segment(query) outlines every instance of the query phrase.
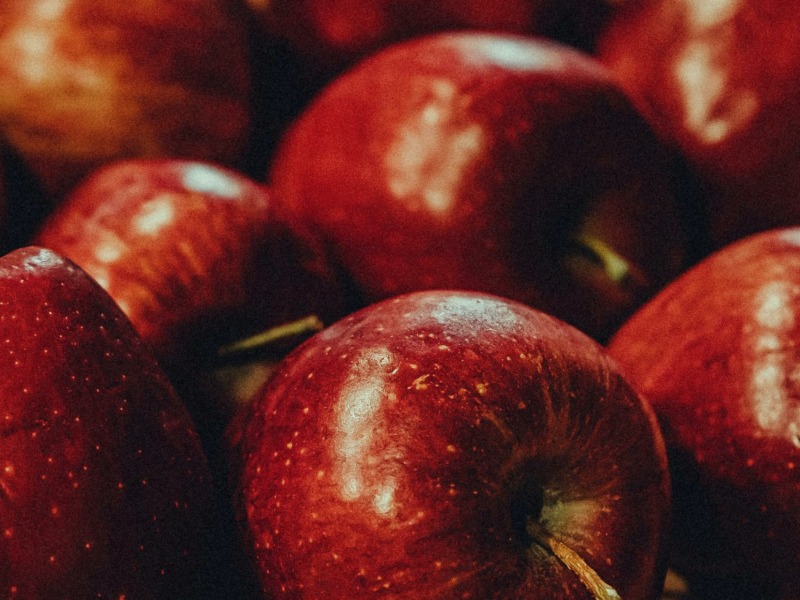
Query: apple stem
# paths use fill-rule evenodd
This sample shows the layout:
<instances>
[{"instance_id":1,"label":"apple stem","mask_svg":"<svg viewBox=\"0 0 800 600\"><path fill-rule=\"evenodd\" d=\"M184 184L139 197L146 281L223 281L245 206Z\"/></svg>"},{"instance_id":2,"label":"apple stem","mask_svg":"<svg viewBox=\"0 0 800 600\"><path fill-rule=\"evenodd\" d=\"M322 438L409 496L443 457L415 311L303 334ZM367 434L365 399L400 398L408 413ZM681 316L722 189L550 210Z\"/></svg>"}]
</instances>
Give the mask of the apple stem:
<instances>
[{"instance_id":1,"label":"apple stem","mask_svg":"<svg viewBox=\"0 0 800 600\"><path fill-rule=\"evenodd\" d=\"M647 287L648 283L647 276L606 243L600 239L588 233L581 233L574 238L575 242L589 252L602 264L602 268L611 281L620 284L629 281L640 287Z\"/></svg>"},{"instance_id":2,"label":"apple stem","mask_svg":"<svg viewBox=\"0 0 800 600\"><path fill-rule=\"evenodd\" d=\"M526 530L532 540L548 550L573 572L577 575L596 600L621 600L620 596L614 588L608 584L584 561L582 557L548 531L536 519L527 519Z\"/></svg>"},{"instance_id":3,"label":"apple stem","mask_svg":"<svg viewBox=\"0 0 800 600\"><path fill-rule=\"evenodd\" d=\"M218 358L230 361L242 355L246 355L258 350L263 350L280 341L310 335L323 329L325 324L315 315L310 315L293 321L275 326L251 336L218 348Z\"/></svg>"}]
</instances>

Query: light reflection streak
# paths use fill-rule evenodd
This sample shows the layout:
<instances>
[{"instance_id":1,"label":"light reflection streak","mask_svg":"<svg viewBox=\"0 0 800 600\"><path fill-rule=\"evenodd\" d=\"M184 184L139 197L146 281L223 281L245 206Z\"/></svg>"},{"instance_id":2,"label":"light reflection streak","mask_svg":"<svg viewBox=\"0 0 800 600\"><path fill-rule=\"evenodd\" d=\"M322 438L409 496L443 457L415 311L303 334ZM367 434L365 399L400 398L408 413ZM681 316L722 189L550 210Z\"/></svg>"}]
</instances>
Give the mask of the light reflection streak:
<instances>
[{"instance_id":1,"label":"light reflection streak","mask_svg":"<svg viewBox=\"0 0 800 600\"><path fill-rule=\"evenodd\" d=\"M684 106L686 126L707 143L720 143L748 124L759 108L759 101L756 92L750 89L736 89L731 82L730 64L731 46L736 42L733 19L740 5L740 0L686 0L686 25L689 29L687 37L689 41L675 59L674 68L676 79L680 84Z\"/></svg>"},{"instance_id":2,"label":"light reflection streak","mask_svg":"<svg viewBox=\"0 0 800 600\"><path fill-rule=\"evenodd\" d=\"M793 365L792 355L783 347L784 341L788 339L795 324L795 316L792 306L794 298L791 287L786 281L771 281L760 290L756 297L754 309L755 324L751 348L754 357L749 384L748 394L758 426L765 432L777 436L786 436L791 440L792 428L797 428L800 421L800 406L794 407L789 396L790 383L797 382L798 369Z\"/></svg>"},{"instance_id":3,"label":"light reflection streak","mask_svg":"<svg viewBox=\"0 0 800 600\"><path fill-rule=\"evenodd\" d=\"M384 448L377 454L375 445L379 442L379 429L385 427L382 417L386 403L395 397L387 380L387 374L395 370L393 354L387 348L373 348L365 352L352 363L350 377L352 382L343 389L336 404L337 428L333 449L337 466L337 481L340 497L347 502L354 502L364 499L369 500L375 513L384 517L393 515L396 510L396 496L400 483L399 468L386 461L385 456L399 457L397 450Z\"/></svg>"},{"instance_id":4,"label":"light reflection streak","mask_svg":"<svg viewBox=\"0 0 800 600\"><path fill-rule=\"evenodd\" d=\"M398 199L421 200L425 208L435 214L446 213L452 208L464 173L478 155L483 146L483 130L478 123L460 120L460 104L466 101L451 82L444 80L433 80L428 87L432 96L420 110L412 114L397 131L395 139L389 146L385 159L389 191Z\"/></svg>"}]
</instances>

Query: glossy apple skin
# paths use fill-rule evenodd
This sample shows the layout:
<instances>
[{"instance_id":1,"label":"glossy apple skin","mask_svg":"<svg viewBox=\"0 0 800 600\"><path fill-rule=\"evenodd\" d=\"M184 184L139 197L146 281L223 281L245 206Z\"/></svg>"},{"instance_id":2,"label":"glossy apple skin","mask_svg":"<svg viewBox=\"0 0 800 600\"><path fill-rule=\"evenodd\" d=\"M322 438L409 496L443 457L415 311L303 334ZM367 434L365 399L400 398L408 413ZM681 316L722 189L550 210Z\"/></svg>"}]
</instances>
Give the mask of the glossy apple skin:
<instances>
[{"instance_id":1,"label":"glossy apple skin","mask_svg":"<svg viewBox=\"0 0 800 600\"><path fill-rule=\"evenodd\" d=\"M179 0L164 4L141 0L113 3L97 0L2 0L0 8L0 129L42 180L47 191L59 200L77 181L99 165L116 159L139 156L176 156L233 163L241 158L250 130L250 78L246 31L217 0Z\"/></svg>"},{"instance_id":2,"label":"glossy apple skin","mask_svg":"<svg viewBox=\"0 0 800 600\"><path fill-rule=\"evenodd\" d=\"M286 220L272 192L240 173L208 162L171 159L132 159L111 164L90 174L46 221L35 237L37 244L51 248L77 263L110 293L165 365L193 363L213 355L218 347L273 326L314 313L329 321L343 315L343 300L334 275L318 242Z\"/></svg>"},{"instance_id":3,"label":"glossy apple skin","mask_svg":"<svg viewBox=\"0 0 800 600\"><path fill-rule=\"evenodd\" d=\"M652 412L619 375L600 347L578 331L529 307L493 296L467 292L423 291L390 299L352 314L307 341L284 360L233 436L241 463L238 498L244 525L267 597L272 598L464 598L591 598L576 575L526 537L525 518L537 519L568 543L625 599L657 598L663 580L662 559L670 489L663 443Z\"/></svg>"},{"instance_id":4,"label":"glossy apple skin","mask_svg":"<svg viewBox=\"0 0 800 600\"><path fill-rule=\"evenodd\" d=\"M795 24L800 20L800 4L790 0L742 1L713 3L690 0L659 0L621 3L598 40L598 57L611 69L665 139L686 154L706 181L711 197L712 233L718 247L748 234L770 228L800 224L800 105L796 100L800 91L800 31Z\"/></svg>"},{"instance_id":5,"label":"glossy apple skin","mask_svg":"<svg viewBox=\"0 0 800 600\"><path fill-rule=\"evenodd\" d=\"M278 150L268 179L296 216L321 234L370 302L417 289L454 288L487 291L540 307L600 339L608 335L639 303L680 271L687 255L687 241L670 161L661 151L651 131L600 65L582 53L542 40L502 35L462 33L437 35L400 44L371 57L327 87L298 120ZM590 235L615 251L627 264L627 273L616 281L573 238Z\"/></svg>"},{"instance_id":6,"label":"glossy apple skin","mask_svg":"<svg viewBox=\"0 0 800 600\"><path fill-rule=\"evenodd\" d=\"M0 258L0 332L4 358L0 380L0 412L2 416L0 443L0 528L0 588L4 597L37 598L115 598L196 597L203 588L210 498L210 474L198 438L188 414L150 352L111 298L77 266L44 249L27 247Z\"/></svg>"},{"instance_id":7,"label":"glossy apple skin","mask_svg":"<svg viewBox=\"0 0 800 600\"><path fill-rule=\"evenodd\" d=\"M800 229L790 228L760 234L732 244L706 259L666 288L626 323L610 342L609 351L642 394L651 402L661 421L671 457L675 495L675 531L673 538L675 566L715 598L733 597L774 598L781 587L800 592L797 565L800 559L800 417L797 410L800 320ZM748 595L747 584L756 587Z\"/></svg>"}]
</instances>

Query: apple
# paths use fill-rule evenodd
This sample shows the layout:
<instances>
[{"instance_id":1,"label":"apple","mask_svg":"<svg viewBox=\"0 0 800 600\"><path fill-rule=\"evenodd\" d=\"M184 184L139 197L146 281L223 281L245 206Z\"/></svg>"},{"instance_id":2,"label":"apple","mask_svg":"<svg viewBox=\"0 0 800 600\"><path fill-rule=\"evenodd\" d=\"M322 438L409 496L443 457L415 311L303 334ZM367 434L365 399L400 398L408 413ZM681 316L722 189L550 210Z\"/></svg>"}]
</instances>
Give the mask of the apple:
<instances>
[{"instance_id":1,"label":"apple","mask_svg":"<svg viewBox=\"0 0 800 600\"><path fill-rule=\"evenodd\" d=\"M0 500L0 593L7 598L195 598L206 583L211 480L209 470L191 419L151 353L111 298L73 263L44 248L24 247L0 258L0 338L4 357L0 379Z\"/></svg>"},{"instance_id":2,"label":"apple","mask_svg":"<svg viewBox=\"0 0 800 600\"><path fill-rule=\"evenodd\" d=\"M749 234L776 227L800 224L800 105L795 99L800 95L800 31L795 24L800 20L800 3L782 0L703 2L691 0L658 0L649 2L618 2L597 44L599 59L607 65L660 133L665 141L683 151L703 178L711 196L712 234L717 248Z\"/></svg>"},{"instance_id":3,"label":"apple","mask_svg":"<svg viewBox=\"0 0 800 600\"><path fill-rule=\"evenodd\" d=\"M630 388L600 346L567 324L519 303L476 292L423 291L388 299L351 314L305 342L286 358L230 436L238 466L233 469L244 535L250 545L266 598L411 598L420 599L556 598L657 599L663 583L665 536L670 501L665 449L651 408Z\"/></svg>"},{"instance_id":4,"label":"apple","mask_svg":"<svg viewBox=\"0 0 800 600\"><path fill-rule=\"evenodd\" d=\"M674 503L673 563L676 570L705 592L700 598L797 598L800 591L800 475L800 414L797 403L800 355L800 228L783 228L751 236L723 248L674 281L634 315L610 340L609 350L638 390L651 402L662 423L673 469Z\"/></svg>"},{"instance_id":5,"label":"apple","mask_svg":"<svg viewBox=\"0 0 800 600\"><path fill-rule=\"evenodd\" d=\"M435 35L398 44L371 57L330 84L300 117L281 142L267 179L295 217L321 235L369 302L417 289L454 288L485 291L534 305L603 340L634 308L682 270L694 244L683 221L687 196L678 190L678 171L646 124L602 66L586 54L542 39L467 32Z\"/></svg>"},{"instance_id":6,"label":"apple","mask_svg":"<svg viewBox=\"0 0 800 600\"><path fill-rule=\"evenodd\" d=\"M164 3L141 0L110 2L102 0L1 0L0 5L0 131L24 157L54 199L59 199L92 169L111 160L137 156L179 156L234 164L242 158L250 131L250 75L247 30L225 5L215 0L180 0Z\"/></svg>"},{"instance_id":7,"label":"apple","mask_svg":"<svg viewBox=\"0 0 800 600\"><path fill-rule=\"evenodd\" d=\"M251 334L314 313L327 321L342 315L342 298L335 293L337 283L320 245L311 236L287 220L271 191L242 174L211 162L168 159L130 159L109 164L89 174L48 218L34 237L36 242L69 257L97 280L112 296L165 364L187 362Z\"/></svg>"},{"instance_id":8,"label":"apple","mask_svg":"<svg viewBox=\"0 0 800 600\"><path fill-rule=\"evenodd\" d=\"M491 2L470 0L242 0L247 8L255 15L263 29L273 39L282 40L304 61L306 69L319 76L330 76L369 54L395 42L425 34L444 30L465 29L522 33L537 33L589 46L592 32L601 22L607 8L599 0L556 2L552 0L502 0Z\"/></svg>"},{"instance_id":9,"label":"apple","mask_svg":"<svg viewBox=\"0 0 800 600\"><path fill-rule=\"evenodd\" d=\"M82 181L45 222L34 238L36 243L70 258L103 286L131 320L138 333L151 346L190 407L201 429L210 423L197 410L221 413L210 420L226 420L237 404L223 396L203 401L197 398L200 377L211 387L214 379L202 374L223 363L219 356L220 349L257 333L312 315L327 323L344 314L344 294L319 242L284 218L280 205L269 190L236 171L202 161L171 159L129 159L104 166ZM268 374L256 369L262 379Z\"/></svg>"}]
</instances>

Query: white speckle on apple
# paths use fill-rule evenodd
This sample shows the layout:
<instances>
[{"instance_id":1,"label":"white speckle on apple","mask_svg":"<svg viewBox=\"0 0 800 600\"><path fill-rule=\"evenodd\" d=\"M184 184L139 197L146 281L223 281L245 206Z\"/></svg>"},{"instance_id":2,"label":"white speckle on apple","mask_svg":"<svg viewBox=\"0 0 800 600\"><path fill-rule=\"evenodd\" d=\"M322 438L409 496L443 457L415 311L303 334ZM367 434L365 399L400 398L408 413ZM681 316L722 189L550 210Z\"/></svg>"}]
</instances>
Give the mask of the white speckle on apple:
<instances>
[{"instance_id":1,"label":"white speckle on apple","mask_svg":"<svg viewBox=\"0 0 800 600\"><path fill-rule=\"evenodd\" d=\"M395 495L397 483L394 477L388 477L379 487L373 499L373 505L377 513L384 516L392 514L395 509Z\"/></svg>"}]
</instances>

